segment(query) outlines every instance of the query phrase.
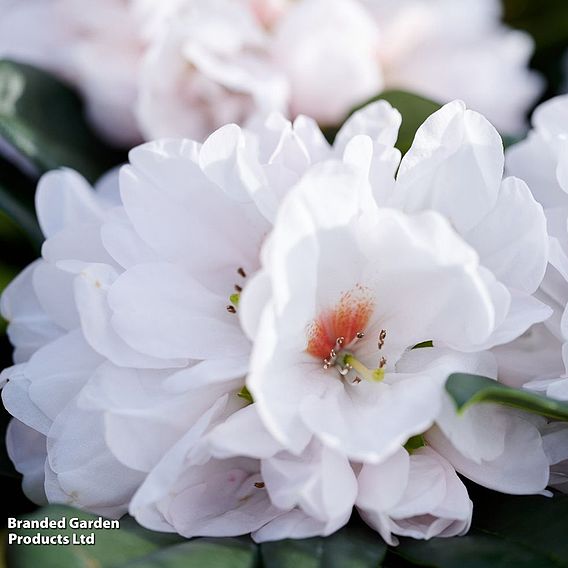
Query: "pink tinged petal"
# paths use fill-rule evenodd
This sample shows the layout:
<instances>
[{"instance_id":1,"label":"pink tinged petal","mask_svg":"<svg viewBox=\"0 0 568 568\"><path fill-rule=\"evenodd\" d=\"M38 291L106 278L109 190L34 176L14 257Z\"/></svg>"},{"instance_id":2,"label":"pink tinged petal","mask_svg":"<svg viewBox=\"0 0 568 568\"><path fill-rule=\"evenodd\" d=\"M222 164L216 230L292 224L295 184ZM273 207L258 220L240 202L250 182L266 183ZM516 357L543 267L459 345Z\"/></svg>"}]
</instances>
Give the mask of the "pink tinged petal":
<instances>
[{"instance_id":1,"label":"pink tinged petal","mask_svg":"<svg viewBox=\"0 0 568 568\"><path fill-rule=\"evenodd\" d=\"M251 535L253 540L258 543L280 540L289 538L298 539L303 539L318 536L328 536L338 530L348 522L350 517L351 512L343 517L339 517L329 522L323 522L307 515L306 513L299 509L294 509L278 516L256 531Z\"/></svg>"},{"instance_id":2,"label":"pink tinged petal","mask_svg":"<svg viewBox=\"0 0 568 568\"><path fill-rule=\"evenodd\" d=\"M361 4L347 0L341 0L330 3L321 0L294 3L276 28L273 51L278 67L284 70L291 85L291 113L313 116L321 124L334 124L339 122L353 107L381 91L383 84L380 67L375 59L379 40L376 26ZM328 96L333 91L334 97Z\"/></svg>"},{"instance_id":3,"label":"pink tinged petal","mask_svg":"<svg viewBox=\"0 0 568 568\"><path fill-rule=\"evenodd\" d=\"M481 115L466 108L462 101L453 101L430 116L418 130L411 148L402 160L397 177L397 202L405 212L415 212L426 209L434 209L446 216L459 232L470 230L493 208L497 200L504 162L502 142L495 128Z\"/></svg>"},{"instance_id":4,"label":"pink tinged petal","mask_svg":"<svg viewBox=\"0 0 568 568\"><path fill-rule=\"evenodd\" d=\"M27 497L36 504L47 504L44 486L45 476L44 470L47 456L46 441L45 435L27 426L15 418L9 424L6 435L6 449L17 471L23 475L22 489Z\"/></svg>"},{"instance_id":5,"label":"pink tinged petal","mask_svg":"<svg viewBox=\"0 0 568 568\"><path fill-rule=\"evenodd\" d=\"M357 494L357 481L351 465L343 453L334 451L314 441L306 449L301 456L295 456L286 452L282 452L262 462L261 472L262 478L265 483L272 503L280 509L291 509L297 506L310 516L325 522L348 518L352 510Z\"/></svg>"},{"instance_id":6,"label":"pink tinged petal","mask_svg":"<svg viewBox=\"0 0 568 568\"><path fill-rule=\"evenodd\" d=\"M125 467L116 460L106 445L104 437L104 423L102 414L94 411L86 411L72 402L57 418L49 432L47 443L49 465L55 475L56 487L67 496L64 503L77 507L100 513L111 507L116 510L118 517L125 513L134 492L143 479L142 474ZM54 501L47 487L47 496L50 502Z\"/></svg>"},{"instance_id":7,"label":"pink tinged petal","mask_svg":"<svg viewBox=\"0 0 568 568\"><path fill-rule=\"evenodd\" d=\"M36 195L36 209L38 213L38 219L44 235L48 238L68 227L80 223L96 223L100 222L104 210L95 193L86 180L74 170L62 169L49 172L41 178Z\"/></svg>"},{"instance_id":8,"label":"pink tinged petal","mask_svg":"<svg viewBox=\"0 0 568 568\"><path fill-rule=\"evenodd\" d=\"M446 438L439 428L434 427L427 434L427 441L436 451L442 455L455 467L457 471L479 484L495 490L510 494L533 494L538 493L544 489L548 483L549 471L548 460L544 451L541 437L537 428L531 423L512 412L495 406L493 412L506 414L505 436L503 444L503 452L494 459L482 460L480 464L468 458Z\"/></svg>"},{"instance_id":9,"label":"pink tinged petal","mask_svg":"<svg viewBox=\"0 0 568 568\"><path fill-rule=\"evenodd\" d=\"M421 539L428 539L434 537L447 537L465 534L471 525L472 505L466 489L453 468L445 459L430 448L424 446L410 456L410 473L406 492L397 505L390 512L396 534Z\"/></svg>"},{"instance_id":10,"label":"pink tinged petal","mask_svg":"<svg viewBox=\"0 0 568 568\"><path fill-rule=\"evenodd\" d=\"M113 284L108 296L109 306L113 313L111 324L121 338L134 349L151 356L170 360L186 358L190 359L236 357L247 355L251 345L239 327L238 316L227 311L228 299L215 295L193 279L190 273L182 267L167 263L153 263L136 266L121 275Z\"/></svg>"},{"instance_id":11,"label":"pink tinged petal","mask_svg":"<svg viewBox=\"0 0 568 568\"><path fill-rule=\"evenodd\" d=\"M368 511L384 512L389 510L399 502L405 492L408 481L410 462L408 453L404 448L400 448L382 463L374 464L365 463L358 476L358 494L356 504L358 508Z\"/></svg>"},{"instance_id":12,"label":"pink tinged petal","mask_svg":"<svg viewBox=\"0 0 568 568\"><path fill-rule=\"evenodd\" d=\"M282 450L282 446L271 436L262 423L255 404L251 404L245 407L214 428L209 434L207 438L211 454L218 459L223 459L240 456L262 459L270 458Z\"/></svg>"},{"instance_id":13,"label":"pink tinged petal","mask_svg":"<svg viewBox=\"0 0 568 568\"><path fill-rule=\"evenodd\" d=\"M75 300L79 311L82 329L86 339L93 349L118 366L128 366L144 368L184 367L187 361L182 359L160 359L145 353L137 351L128 345L117 332L112 321L113 313L108 303L108 294L118 275L112 266L93 264L84 269L76 278L74 283L75 293Z\"/></svg>"},{"instance_id":14,"label":"pink tinged petal","mask_svg":"<svg viewBox=\"0 0 568 568\"><path fill-rule=\"evenodd\" d=\"M503 181L495 207L473 228L464 237L474 247L480 256L480 263L490 269L497 279L509 287L528 294L534 293L543 279L547 263L548 247L548 238L544 213L541 205L536 202L526 184L520 179L511 177Z\"/></svg>"},{"instance_id":15,"label":"pink tinged petal","mask_svg":"<svg viewBox=\"0 0 568 568\"><path fill-rule=\"evenodd\" d=\"M231 536L253 532L283 512L271 505L259 474L260 462L245 458L236 458L225 460L208 459L197 461L192 460L192 451L199 440L223 413L226 397L211 408L164 457L148 476L131 503L130 511L142 525L159 530L174 530L187 537L196 536Z\"/></svg>"},{"instance_id":16,"label":"pink tinged petal","mask_svg":"<svg viewBox=\"0 0 568 568\"><path fill-rule=\"evenodd\" d=\"M15 348L13 357L16 363L28 360L31 355L42 346L57 338L64 333L64 329L52 321L39 302L33 286L33 277L35 270L43 261L39 260L26 267L8 286L3 292L0 306L2 315L8 322L8 335Z\"/></svg>"}]
</instances>

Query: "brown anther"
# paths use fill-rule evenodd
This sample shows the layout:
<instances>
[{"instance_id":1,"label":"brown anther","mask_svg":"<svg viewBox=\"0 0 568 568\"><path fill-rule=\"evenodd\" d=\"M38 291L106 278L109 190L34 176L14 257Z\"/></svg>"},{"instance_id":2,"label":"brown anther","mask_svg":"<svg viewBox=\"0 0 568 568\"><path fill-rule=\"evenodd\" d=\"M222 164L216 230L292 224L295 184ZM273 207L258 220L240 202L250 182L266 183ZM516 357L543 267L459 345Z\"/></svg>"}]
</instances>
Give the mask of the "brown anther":
<instances>
[{"instance_id":1,"label":"brown anther","mask_svg":"<svg viewBox=\"0 0 568 568\"><path fill-rule=\"evenodd\" d=\"M356 338L358 339L362 339L364 337L364 333L360 331L356 333Z\"/></svg>"},{"instance_id":2,"label":"brown anther","mask_svg":"<svg viewBox=\"0 0 568 568\"><path fill-rule=\"evenodd\" d=\"M345 340L345 339L343 336L336 339L336 345L338 346L342 346Z\"/></svg>"},{"instance_id":3,"label":"brown anther","mask_svg":"<svg viewBox=\"0 0 568 568\"><path fill-rule=\"evenodd\" d=\"M256 488L261 489L265 487L265 483L263 482L255 482L254 485Z\"/></svg>"},{"instance_id":4,"label":"brown anther","mask_svg":"<svg viewBox=\"0 0 568 568\"><path fill-rule=\"evenodd\" d=\"M352 382L352 384L357 384L361 383L361 378L357 376Z\"/></svg>"},{"instance_id":5,"label":"brown anther","mask_svg":"<svg viewBox=\"0 0 568 568\"><path fill-rule=\"evenodd\" d=\"M380 369L384 368L387 363L387 359L385 357L381 357L380 361L379 362L379 369Z\"/></svg>"},{"instance_id":6,"label":"brown anther","mask_svg":"<svg viewBox=\"0 0 568 568\"><path fill-rule=\"evenodd\" d=\"M382 329L380 333L378 339L378 349L381 349L383 346L384 345L387 333L386 330Z\"/></svg>"},{"instance_id":7,"label":"brown anther","mask_svg":"<svg viewBox=\"0 0 568 568\"><path fill-rule=\"evenodd\" d=\"M237 273L244 278L247 276L245 270L241 267L240 266L237 270Z\"/></svg>"},{"instance_id":8,"label":"brown anther","mask_svg":"<svg viewBox=\"0 0 568 568\"><path fill-rule=\"evenodd\" d=\"M242 292L242 287L236 284L235 283L234 288L238 293Z\"/></svg>"},{"instance_id":9,"label":"brown anther","mask_svg":"<svg viewBox=\"0 0 568 568\"><path fill-rule=\"evenodd\" d=\"M229 313L234 314L236 313L236 309L235 307L231 305L227 305L226 308Z\"/></svg>"}]
</instances>

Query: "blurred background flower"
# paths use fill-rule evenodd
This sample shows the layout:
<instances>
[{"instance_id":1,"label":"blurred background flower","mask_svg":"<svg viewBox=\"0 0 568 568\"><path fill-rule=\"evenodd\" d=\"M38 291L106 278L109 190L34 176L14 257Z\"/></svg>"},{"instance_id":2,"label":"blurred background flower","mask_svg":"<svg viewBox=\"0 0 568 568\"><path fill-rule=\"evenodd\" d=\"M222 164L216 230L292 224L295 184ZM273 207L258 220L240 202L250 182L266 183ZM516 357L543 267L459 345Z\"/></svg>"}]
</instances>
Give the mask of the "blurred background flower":
<instances>
[{"instance_id":1,"label":"blurred background flower","mask_svg":"<svg viewBox=\"0 0 568 568\"><path fill-rule=\"evenodd\" d=\"M225 122L242 122L271 110L282 110L292 118L302 113L314 117L323 126L333 126L344 120L349 110L387 89L405 89L444 103L457 98L486 115L503 133L514 134L523 130L526 112L543 90L544 80L527 67L534 47L530 35L511 28L501 21L502 7L499 0L170 0L103 0L94 11L86 0L1 0L0 55L48 68L77 87L87 102L87 113L95 126L111 143L126 146L163 136L185 136L202 139ZM523 18L518 6L509 2L511 18Z\"/></svg>"}]
</instances>

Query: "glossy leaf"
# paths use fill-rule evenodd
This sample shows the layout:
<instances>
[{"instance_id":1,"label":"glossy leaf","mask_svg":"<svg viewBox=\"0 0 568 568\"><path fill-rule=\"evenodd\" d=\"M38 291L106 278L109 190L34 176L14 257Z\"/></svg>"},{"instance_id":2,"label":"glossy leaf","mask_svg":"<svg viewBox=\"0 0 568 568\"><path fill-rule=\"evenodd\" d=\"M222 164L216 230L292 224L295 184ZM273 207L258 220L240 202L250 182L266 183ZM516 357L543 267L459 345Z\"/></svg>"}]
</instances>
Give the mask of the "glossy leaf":
<instances>
[{"instance_id":1,"label":"glossy leaf","mask_svg":"<svg viewBox=\"0 0 568 568\"><path fill-rule=\"evenodd\" d=\"M36 168L38 174L51 169L67 166L77 170L93 181L119 160L116 154L108 149L91 130L85 119L81 100L70 88L46 72L24 64L3 60L0 64L0 137L11 147L11 153L18 156L21 163L29 164L30 168Z\"/></svg>"},{"instance_id":2,"label":"glossy leaf","mask_svg":"<svg viewBox=\"0 0 568 568\"><path fill-rule=\"evenodd\" d=\"M64 529L14 529L9 531L18 535L34 535L38 533L42 535L61 535L71 538L73 534L84 535L95 534L95 545L27 545L9 544L6 549L9 568L27 568L38 566L45 568L83 568L87 566L107 567L120 566L128 561L139 559L164 547L173 545L182 541L181 537L169 534L151 532L139 526L130 518L121 520L121 528L117 530L104 529L92 530L74 530L68 527ZM96 516L64 506L50 505L24 517L26 519L42 519L46 516L53 520L67 519L67 526L71 518L94 520Z\"/></svg>"},{"instance_id":3,"label":"glossy leaf","mask_svg":"<svg viewBox=\"0 0 568 568\"><path fill-rule=\"evenodd\" d=\"M459 412L472 405L482 403L496 403L559 420L568 421L568 403L554 400L547 397L524 390L516 389L503 385L487 377L460 373L456 373L449 376L446 385L446 389L454 401Z\"/></svg>"},{"instance_id":4,"label":"glossy leaf","mask_svg":"<svg viewBox=\"0 0 568 568\"><path fill-rule=\"evenodd\" d=\"M326 538L314 538L302 540L287 540L264 543L260 545L262 559L264 568L342 568L348 566L352 568L379 568L386 553L386 546L378 534L368 528L358 527L347 527Z\"/></svg>"},{"instance_id":5,"label":"glossy leaf","mask_svg":"<svg viewBox=\"0 0 568 568\"><path fill-rule=\"evenodd\" d=\"M402 123L400 128L396 146L403 154L407 152L411 145L418 127L423 123L426 118L441 107L438 103L414 94L402 91L396 91L386 91L360 105L351 111L348 116L371 103L380 100L385 100L400 112L402 116ZM329 127L323 129L326 138L332 143L340 127Z\"/></svg>"}]
</instances>

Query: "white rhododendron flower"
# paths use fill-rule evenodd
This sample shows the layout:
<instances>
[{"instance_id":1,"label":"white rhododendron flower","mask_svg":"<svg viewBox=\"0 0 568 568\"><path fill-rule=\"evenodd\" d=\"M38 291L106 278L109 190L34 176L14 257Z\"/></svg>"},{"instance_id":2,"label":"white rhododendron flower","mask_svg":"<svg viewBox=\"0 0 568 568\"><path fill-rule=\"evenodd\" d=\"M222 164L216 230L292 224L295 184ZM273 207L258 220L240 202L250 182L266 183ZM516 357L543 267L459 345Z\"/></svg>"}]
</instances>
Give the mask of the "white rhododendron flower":
<instances>
[{"instance_id":1,"label":"white rhododendron flower","mask_svg":"<svg viewBox=\"0 0 568 568\"><path fill-rule=\"evenodd\" d=\"M239 292L259 264L258 255L281 198L313 161L341 154L349 145L347 140L332 149L312 121L301 116L292 124L277 114L248 133L231 124L214 133L203 145L186 140L151 143L131 151L130 164L120 172L111 172L93 191L81 176L68 170L49 173L41 181L35 201L45 240L42 259L32 264L8 288L2 298L2 314L8 319L16 366L5 371L4 404L17 419L9 432L11 455L25 478L26 492L36 500L62 501L113 516L123 514L142 473L148 472L164 453L222 394L239 392L247 370L250 342L242 331L235 311ZM377 103L369 109L379 130L377 140L395 137L401 116L386 103ZM43 447L42 457L30 457L19 449L21 439L29 439L34 448ZM85 446L85 454L73 451L74 443L84 435L100 445ZM123 486L110 483L115 474L125 481ZM349 139L348 124L341 138Z\"/></svg>"},{"instance_id":2,"label":"white rhododendron flower","mask_svg":"<svg viewBox=\"0 0 568 568\"><path fill-rule=\"evenodd\" d=\"M330 147L313 120L300 116L292 124L278 113L252 122L247 130L229 123L203 142L170 139L145 144L129 152L129 164L105 177L94 190L78 174L65 169L43 177L35 201L45 240L41 259L29 266L3 293L2 309L15 350L15 365L2 374L4 404L14 418L8 433L8 449L33 500L66 503L113 517L129 511L145 526L186 536L251 534L259 541L330 534L347 522L354 508L391 544L399 534L421 538L464 534L471 521L472 504L457 472L487 487L512 494L540 493L549 483L549 466L565 459L553 436L540 436L545 424L516 411L490 405L473 406L459 417L443 386L449 374L458 371L498 377L494 347L510 342L550 315L550 309L532 296L544 276L548 252L544 213L519 178L503 179L503 149L494 127L460 102L449 103L425 122L403 160L394 146L402 117L383 100L360 110L347 121Z\"/></svg>"},{"instance_id":3,"label":"white rhododendron flower","mask_svg":"<svg viewBox=\"0 0 568 568\"><path fill-rule=\"evenodd\" d=\"M568 400L568 227L568 96L561 96L543 103L535 111L532 119L533 127L526 139L512 146L507 153L507 167L510 172L527 180L533 190L536 199L543 205L547 218L550 237L550 261L545 278L539 290L539 297L553 309L553 316L541 326L537 326L517 342L503 348L501 357L510 369L508 382L517 386L525 384L527 388L545 392L552 398ZM530 369L530 374L522 371Z\"/></svg>"},{"instance_id":4,"label":"white rhododendron flower","mask_svg":"<svg viewBox=\"0 0 568 568\"><path fill-rule=\"evenodd\" d=\"M530 38L522 32L509 30L501 24L499 0L456 1L450 0L180 0L164 2L149 0L103 0L94 12L86 0L1 0L0 55L34 63L57 73L76 85L87 100L88 112L98 129L113 141L124 145L164 136L186 136L201 140L225 122L242 123L259 114L278 109L292 118L304 112L325 126L340 123L351 109L386 89L405 89L444 102L459 97L494 121L498 128L511 133L523 128L524 112L540 91L540 80L526 68L533 48Z\"/></svg>"}]
</instances>

